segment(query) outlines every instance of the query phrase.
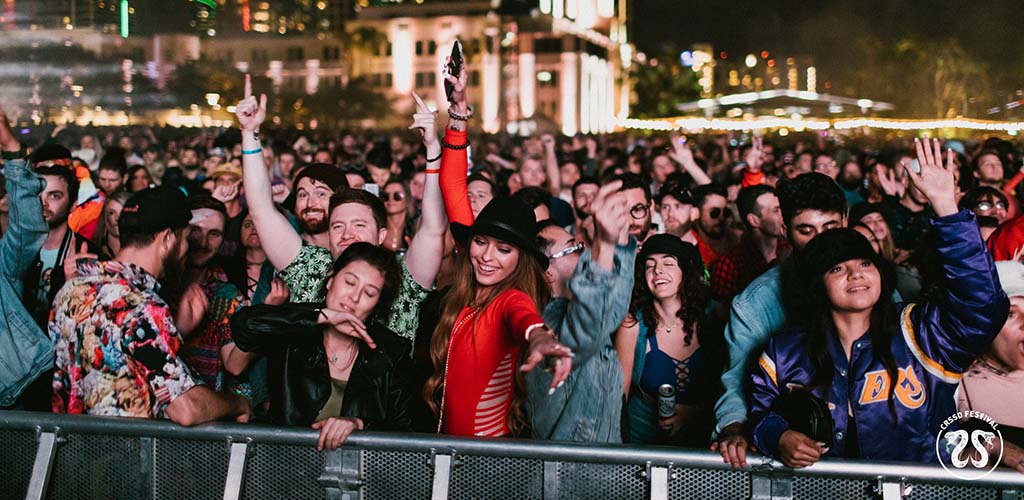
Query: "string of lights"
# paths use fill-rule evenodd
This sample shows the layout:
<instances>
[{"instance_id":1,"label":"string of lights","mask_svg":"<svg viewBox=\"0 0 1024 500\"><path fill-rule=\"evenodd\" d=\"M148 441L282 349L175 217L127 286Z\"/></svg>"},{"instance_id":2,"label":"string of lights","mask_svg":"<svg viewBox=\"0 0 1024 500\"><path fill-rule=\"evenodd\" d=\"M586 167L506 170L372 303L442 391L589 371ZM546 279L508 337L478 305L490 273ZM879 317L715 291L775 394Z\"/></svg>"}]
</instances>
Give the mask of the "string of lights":
<instances>
[{"instance_id":1,"label":"string of lights","mask_svg":"<svg viewBox=\"0 0 1024 500\"><path fill-rule=\"evenodd\" d=\"M660 119L620 119L617 124L624 129L669 131L673 130L700 131L707 130L730 131L759 130L779 130L780 135L787 135L788 131L873 129L906 131L921 130L954 129L1001 132L1016 136L1024 127L1024 122L1013 122L984 120L965 118L939 119L855 118L829 120L810 118L799 119L768 117L745 119L680 117Z\"/></svg>"}]
</instances>

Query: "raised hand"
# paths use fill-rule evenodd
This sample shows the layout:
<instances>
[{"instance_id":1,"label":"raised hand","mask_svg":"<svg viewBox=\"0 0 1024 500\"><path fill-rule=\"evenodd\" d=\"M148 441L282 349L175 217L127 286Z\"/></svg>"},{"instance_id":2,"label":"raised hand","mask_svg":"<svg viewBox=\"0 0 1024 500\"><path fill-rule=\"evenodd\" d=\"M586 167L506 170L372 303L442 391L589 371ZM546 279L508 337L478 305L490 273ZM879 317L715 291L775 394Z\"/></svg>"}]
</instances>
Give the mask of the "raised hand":
<instances>
[{"instance_id":1,"label":"raised hand","mask_svg":"<svg viewBox=\"0 0 1024 500\"><path fill-rule=\"evenodd\" d=\"M77 261L80 259L97 259L98 255L88 252L88 246L86 242L83 242L76 251L74 245L71 245L63 263L63 268L66 280L69 280L77 274Z\"/></svg>"},{"instance_id":2,"label":"raised hand","mask_svg":"<svg viewBox=\"0 0 1024 500\"><path fill-rule=\"evenodd\" d=\"M954 154L952 150L947 150L945 166L943 163L943 156L939 139L932 139L930 146L927 139L921 140L915 138L915 148L920 166L920 172L914 172L909 167L905 167L912 184L926 196L937 216L941 217L951 215L958 212L956 201L956 184L954 178L955 167L954 162Z\"/></svg>"},{"instance_id":3,"label":"raised hand","mask_svg":"<svg viewBox=\"0 0 1024 500\"><path fill-rule=\"evenodd\" d=\"M622 181L613 181L601 187L592 202L593 216L595 225L594 244L599 242L612 245L626 243L619 240L622 234L628 234L628 212L624 195L618 191L622 185Z\"/></svg>"},{"instance_id":4,"label":"raised hand","mask_svg":"<svg viewBox=\"0 0 1024 500\"><path fill-rule=\"evenodd\" d=\"M451 102L451 106L455 108L460 113L468 111L468 103L467 88L468 76L467 65L465 61L462 65L459 75L451 75L447 73L447 68L450 61L450 56L445 61L444 67L445 69L443 75L444 79L452 83L453 87Z\"/></svg>"},{"instance_id":5,"label":"raised hand","mask_svg":"<svg viewBox=\"0 0 1024 500\"><path fill-rule=\"evenodd\" d=\"M877 163L874 168L879 183L883 191L886 195L900 197L904 194L905 188L900 181L896 179L894 170L881 163Z\"/></svg>"},{"instance_id":6,"label":"raised hand","mask_svg":"<svg viewBox=\"0 0 1024 500\"><path fill-rule=\"evenodd\" d=\"M290 191L286 185L282 184L276 184L271 186L272 199L274 203L279 204L283 204L290 194Z\"/></svg>"},{"instance_id":7,"label":"raised hand","mask_svg":"<svg viewBox=\"0 0 1024 500\"><path fill-rule=\"evenodd\" d=\"M352 314L347 312L325 308L320 311L318 323L331 325L342 334L362 340L372 349L376 348L375 343L368 333L364 322Z\"/></svg>"},{"instance_id":8,"label":"raised hand","mask_svg":"<svg viewBox=\"0 0 1024 500\"><path fill-rule=\"evenodd\" d=\"M434 146L439 146L435 126L437 111L432 111L414 91L412 95L415 101L416 111L413 115L413 122L408 129L417 129L421 134L424 145L429 149Z\"/></svg>"},{"instance_id":9,"label":"raised hand","mask_svg":"<svg viewBox=\"0 0 1024 500\"><path fill-rule=\"evenodd\" d=\"M183 336L191 334L201 323L204 317L209 305L207 297L202 287L193 282L186 290L179 302L178 312L175 317L175 323L178 330Z\"/></svg>"},{"instance_id":10,"label":"raised hand","mask_svg":"<svg viewBox=\"0 0 1024 500\"><path fill-rule=\"evenodd\" d=\"M212 197L223 203L228 203L235 200L238 197L241 180L240 180L227 185L219 185L215 187L213 192Z\"/></svg>"},{"instance_id":11,"label":"raised hand","mask_svg":"<svg viewBox=\"0 0 1024 500\"><path fill-rule=\"evenodd\" d=\"M20 151L20 143L14 135L6 112L0 107L0 148L4 151Z\"/></svg>"},{"instance_id":12,"label":"raised hand","mask_svg":"<svg viewBox=\"0 0 1024 500\"><path fill-rule=\"evenodd\" d=\"M748 151L744 160L747 164L747 168L751 171L755 172L760 170L764 162L764 158L763 139L755 136L752 141L752 146Z\"/></svg>"},{"instance_id":13,"label":"raised hand","mask_svg":"<svg viewBox=\"0 0 1024 500\"><path fill-rule=\"evenodd\" d=\"M672 149L672 159L682 165L695 164L692 151L685 143L685 139L681 138L678 133L674 132L670 136L670 141Z\"/></svg>"},{"instance_id":14,"label":"raised hand","mask_svg":"<svg viewBox=\"0 0 1024 500\"><path fill-rule=\"evenodd\" d=\"M242 131L252 132L257 131L266 118L267 98L265 94L261 94L258 101L253 95L250 75L246 74L243 99L237 104L235 113Z\"/></svg>"}]
</instances>

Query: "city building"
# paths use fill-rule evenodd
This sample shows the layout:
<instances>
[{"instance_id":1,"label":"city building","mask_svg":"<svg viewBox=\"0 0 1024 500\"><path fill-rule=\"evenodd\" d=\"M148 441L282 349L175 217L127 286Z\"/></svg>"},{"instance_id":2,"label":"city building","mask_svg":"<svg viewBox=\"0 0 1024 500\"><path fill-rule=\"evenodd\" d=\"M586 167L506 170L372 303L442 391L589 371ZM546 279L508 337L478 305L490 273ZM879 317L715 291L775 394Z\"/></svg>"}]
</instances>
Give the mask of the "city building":
<instances>
[{"instance_id":1,"label":"city building","mask_svg":"<svg viewBox=\"0 0 1024 500\"><path fill-rule=\"evenodd\" d=\"M136 31L135 1L127 0L0 0L0 25L4 30L21 29L64 29L71 30L77 28L96 30L101 32L118 34L125 37Z\"/></svg>"},{"instance_id":2,"label":"city building","mask_svg":"<svg viewBox=\"0 0 1024 500\"><path fill-rule=\"evenodd\" d=\"M317 34L324 35L341 32L343 28L343 0L206 0L199 2L193 0L193 11L190 27L195 29L199 34L208 36L227 35L238 35L244 33L262 33L287 36Z\"/></svg>"},{"instance_id":3,"label":"city building","mask_svg":"<svg viewBox=\"0 0 1024 500\"><path fill-rule=\"evenodd\" d=\"M387 41L354 59L350 74L367 76L398 102L413 89L431 101L442 91L443 83L436 75L457 38L462 44L471 70L470 89L476 113L485 131L531 132L540 127L552 127L566 134L613 131L617 117L628 117L630 90L626 75L635 55L629 40L629 2L625 0L554 0L493 2L489 0L355 0L345 7L351 18L346 23L347 30L371 29L383 34Z\"/></svg>"}]
</instances>

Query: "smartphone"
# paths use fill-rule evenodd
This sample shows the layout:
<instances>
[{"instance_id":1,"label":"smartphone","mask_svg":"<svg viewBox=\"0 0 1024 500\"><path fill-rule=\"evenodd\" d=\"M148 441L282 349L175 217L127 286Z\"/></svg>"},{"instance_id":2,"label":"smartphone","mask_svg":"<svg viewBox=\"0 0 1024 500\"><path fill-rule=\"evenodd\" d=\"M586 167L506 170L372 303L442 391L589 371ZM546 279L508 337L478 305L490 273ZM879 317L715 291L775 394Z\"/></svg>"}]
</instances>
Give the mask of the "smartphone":
<instances>
[{"instance_id":1,"label":"smartphone","mask_svg":"<svg viewBox=\"0 0 1024 500\"><path fill-rule=\"evenodd\" d=\"M363 185L363 190L370 193L375 196L379 197L380 193L380 186L375 183L367 183Z\"/></svg>"},{"instance_id":2,"label":"smartphone","mask_svg":"<svg viewBox=\"0 0 1024 500\"><path fill-rule=\"evenodd\" d=\"M448 74L458 78L462 70L463 62L463 57L461 44L457 38L453 45L449 62L446 69ZM444 84L446 95L449 102L452 102L454 89L454 85L445 78Z\"/></svg>"}]
</instances>

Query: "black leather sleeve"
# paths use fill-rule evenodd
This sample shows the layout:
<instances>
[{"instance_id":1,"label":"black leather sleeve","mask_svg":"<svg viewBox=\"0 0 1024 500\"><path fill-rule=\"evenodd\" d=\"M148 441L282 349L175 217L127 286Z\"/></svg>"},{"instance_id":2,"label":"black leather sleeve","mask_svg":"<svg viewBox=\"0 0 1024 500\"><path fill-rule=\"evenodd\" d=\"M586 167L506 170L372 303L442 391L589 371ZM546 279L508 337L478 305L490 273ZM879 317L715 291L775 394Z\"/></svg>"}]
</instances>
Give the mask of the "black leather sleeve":
<instances>
[{"instance_id":1,"label":"black leather sleeve","mask_svg":"<svg viewBox=\"0 0 1024 500\"><path fill-rule=\"evenodd\" d=\"M232 335L236 345L244 352L262 352L283 346L291 341L310 335L322 335L321 326L317 324L318 314L324 304L309 303L305 304L287 304L278 306L260 305L242 308L231 317Z\"/></svg>"}]
</instances>

